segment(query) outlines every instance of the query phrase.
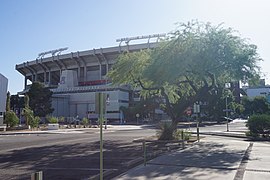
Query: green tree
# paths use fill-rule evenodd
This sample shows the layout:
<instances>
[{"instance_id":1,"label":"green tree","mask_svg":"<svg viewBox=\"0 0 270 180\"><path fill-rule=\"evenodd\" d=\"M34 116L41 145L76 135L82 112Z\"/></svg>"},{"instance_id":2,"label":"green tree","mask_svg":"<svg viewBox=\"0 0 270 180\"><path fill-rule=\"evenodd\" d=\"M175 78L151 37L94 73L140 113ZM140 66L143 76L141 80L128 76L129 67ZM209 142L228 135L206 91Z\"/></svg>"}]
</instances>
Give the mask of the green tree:
<instances>
[{"instance_id":1,"label":"green tree","mask_svg":"<svg viewBox=\"0 0 270 180\"><path fill-rule=\"evenodd\" d=\"M27 94L24 96L24 100L25 104L24 106L22 115L25 117L26 124L28 127L31 117L31 115L32 111L29 106L29 96Z\"/></svg>"},{"instance_id":2,"label":"green tree","mask_svg":"<svg viewBox=\"0 0 270 180\"><path fill-rule=\"evenodd\" d=\"M39 121L40 123L40 118L38 116L34 116L34 114L32 110L28 107L25 107L23 110L23 114L26 119L26 123L28 126L29 124L31 128L35 128L38 127Z\"/></svg>"},{"instance_id":3,"label":"green tree","mask_svg":"<svg viewBox=\"0 0 270 180\"><path fill-rule=\"evenodd\" d=\"M25 106L25 108L29 108L30 107L29 104L29 96L26 94L24 98Z\"/></svg>"},{"instance_id":4,"label":"green tree","mask_svg":"<svg viewBox=\"0 0 270 180\"><path fill-rule=\"evenodd\" d=\"M31 117L30 123L29 124L31 128L37 128L40 122L40 117L36 116L35 117Z\"/></svg>"},{"instance_id":5,"label":"green tree","mask_svg":"<svg viewBox=\"0 0 270 180\"><path fill-rule=\"evenodd\" d=\"M10 111L10 93L8 90L7 94L6 103L6 111Z\"/></svg>"},{"instance_id":6,"label":"green tree","mask_svg":"<svg viewBox=\"0 0 270 180\"><path fill-rule=\"evenodd\" d=\"M213 96L221 90L223 91L225 82L236 81L251 78L258 74L259 69L257 63L260 59L257 53L257 48L254 44L249 44L246 39L239 37L235 31L230 28L224 28L222 25L214 26L209 23L202 23L193 21L185 24L181 23L175 31L156 48L152 50L146 50L138 52L127 52L120 55L109 75L115 84L132 84L133 86L142 88L141 95L145 97L157 96L164 98L164 103L161 102L161 107L172 118L172 128L171 137L176 128L179 118L187 107L197 101L205 102L209 96Z\"/></svg>"},{"instance_id":7,"label":"green tree","mask_svg":"<svg viewBox=\"0 0 270 180\"><path fill-rule=\"evenodd\" d=\"M31 86L27 94L29 97L29 104L30 108L34 111L34 114L35 116L44 117L49 114L53 112L53 108L51 106L51 99L52 93L49 89L44 87L44 85L38 82L34 82Z\"/></svg>"},{"instance_id":8,"label":"green tree","mask_svg":"<svg viewBox=\"0 0 270 180\"><path fill-rule=\"evenodd\" d=\"M19 109L24 107L25 102L24 104L24 98L17 95L11 95L10 100L10 105L11 109L14 109L19 108Z\"/></svg>"},{"instance_id":9,"label":"green tree","mask_svg":"<svg viewBox=\"0 0 270 180\"><path fill-rule=\"evenodd\" d=\"M6 122L7 126L12 127L16 126L19 122L19 120L16 114L12 111L7 111L6 114L5 119L6 117Z\"/></svg>"},{"instance_id":10,"label":"green tree","mask_svg":"<svg viewBox=\"0 0 270 180\"><path fill-rule=\"evenodd\" d=\"M255 98L251 98L245 97L242 98L242 103L244 107L244 112L243 110L244 115L250 115L248 116L255 114L270 114L270 105L266 98L262 96L256 96Z\"/></svg>"},{"instance_id":11,"label":"green tree","mask_svg":"<svg viewBox=\"0 0 270 180\"><path fill-rule=\"evenodd\" d=\"M10 105L10 92L7 93L6 106L5 122L8 125L6 126L12 127L16 126L19 122L19 120L15 113L12 110L11 112Z\"/></svg>"}]
</instances>

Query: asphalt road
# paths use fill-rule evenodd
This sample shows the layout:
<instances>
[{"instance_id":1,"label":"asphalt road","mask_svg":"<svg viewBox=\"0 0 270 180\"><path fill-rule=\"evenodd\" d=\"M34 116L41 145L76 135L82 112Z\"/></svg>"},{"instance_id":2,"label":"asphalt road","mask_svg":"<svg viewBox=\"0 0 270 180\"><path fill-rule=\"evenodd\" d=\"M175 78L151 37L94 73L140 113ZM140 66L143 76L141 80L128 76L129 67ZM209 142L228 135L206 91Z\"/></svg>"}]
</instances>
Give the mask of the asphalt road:
<instances>
[{"instance_id":1,"label":"asphalt road","mask_svg":"<svg viewBox=\"0 0 270 180\"><path fill-rule=\"evenodd\" d=\"M0 179L30 179L31 173L38 171L43 171L44 179L86 179L99 173L99 129L84 129L86 130L54 134L36 134L8 135L0 136ZM125 162L127 162L142 156L141 143L132 143L133 139L155 135L155 129L148 129L144 128L140 129L136 128L129 128L125 129L121 128L110 128L104 131L104 171L120 171L124 169Z\"/></svg>"},{"instance_id":2,"label":"asphalt road","mask_svg":"<svg viewBox=\"0 0 270 180\"><path fill-rule=\"evenodd\" d=\"M0 136L0 179L29 179L32 172L43 171L44 179L48 179L52 180L57 179L85 179L93 176L99 174L99 129L92 128L92 129L73 130L59 133L47 133L14 135L6 135ZM150 127L122 126L115 126L104 130L104 170L114 172L116 174L126 170L126 163L142 156L142 147L141 143L132 143L133 139L156 135L156 130ZM226 131L226 124L218 125L200 127L200 132ZM245 130L244 122L234 122L229 124L230 131L241 131Z\"/></svg>"}]
</instances>

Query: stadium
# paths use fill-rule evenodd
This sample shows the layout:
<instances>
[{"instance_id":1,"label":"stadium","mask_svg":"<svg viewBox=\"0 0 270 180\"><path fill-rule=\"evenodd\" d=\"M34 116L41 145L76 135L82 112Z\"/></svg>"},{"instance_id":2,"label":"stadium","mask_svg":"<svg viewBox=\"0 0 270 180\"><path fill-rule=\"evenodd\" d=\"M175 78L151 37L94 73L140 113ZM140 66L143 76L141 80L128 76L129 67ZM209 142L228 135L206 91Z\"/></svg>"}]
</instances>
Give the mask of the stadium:
<instances>
[{"instance_id":1,"label":"stadium","mask_svg":"<svg viewBox=\"0 0 270 180\"><path fill-rule=\"evenodd\" d=\"M142 36L130 38L123 38L116 41L120 42L118 46L112 47L73 52L65 54L60 54L68 48L64 48L45 52L39 54L37 59L21 63L16 65L16 70L24 76L24 90L18 94L23 94L27 92L32 82L41 82L53 92L52 101L52 106L54 109L53 116L73 117L77 117L81 118L85 117L92 118L96 118L98 114L95 114L95 92L102 92L107 93L108 100L107 101L106 115L107 119L116 120L123 120L123 114L120 110L120 106L128 107L133 98L132 88L128 85L120 86L113 86L110 80L106 76L107 72L112 68L112 66L116 61L118 55L126 51L132 52L150 48L155 48L158 44L158 38L165 35L151 35L149 36ZM148 39L148 42L130 45L129 42L138 39ZM156 42L150 42L150 38L156 38ZM125 45L120 44L125 41Z\"/></svg>"}]
</instances>

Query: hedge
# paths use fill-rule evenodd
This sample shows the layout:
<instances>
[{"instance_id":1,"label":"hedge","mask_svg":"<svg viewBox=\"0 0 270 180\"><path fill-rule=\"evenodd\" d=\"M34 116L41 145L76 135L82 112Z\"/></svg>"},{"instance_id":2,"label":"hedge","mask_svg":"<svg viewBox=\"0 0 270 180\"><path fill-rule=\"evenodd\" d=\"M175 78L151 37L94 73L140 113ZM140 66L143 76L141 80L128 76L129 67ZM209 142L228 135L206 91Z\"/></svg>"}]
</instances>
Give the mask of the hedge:
<instances>
[{"instance_id":1,"label":"hedge","mask_svg":"<svg viewBox=\"0 0 270 180\"><path fill-rule=\"evenodd\" d=\"M269 137L270 131L270 115L262 114L260 115L253 115L248 119L247 124L246 124L250 132L250 135L253 136L258 137L260 136L265 137Z\"/></svg>"}]
</instances>

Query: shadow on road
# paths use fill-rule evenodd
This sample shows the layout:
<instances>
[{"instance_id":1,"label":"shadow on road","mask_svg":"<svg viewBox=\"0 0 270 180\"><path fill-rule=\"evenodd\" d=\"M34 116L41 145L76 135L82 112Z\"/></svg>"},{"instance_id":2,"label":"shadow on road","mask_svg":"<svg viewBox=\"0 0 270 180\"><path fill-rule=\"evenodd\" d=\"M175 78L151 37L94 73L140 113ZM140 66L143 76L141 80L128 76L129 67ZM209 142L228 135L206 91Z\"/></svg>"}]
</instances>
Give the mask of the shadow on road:
<instances>
[{"instance_id":1,"label":"shadow on road","mask_svg":"<svg viewBox=\"0 0 270 180\"><path fill-rule=\"evenodd\" d=\"M178 177L178 178L183 177L183 179L208 179L207 177L211 174L216 173L225 175L229 172L237 169L245 151L246 150L236 150L230 149L226 144L202 142L197 144L190 148L183 151L176 152L162 156L152 160L147 163L146 167L137 168L131 171L124 175L123 179L130 179L128 180L137 179L140 175L144 176L144 179L153 179L159 177L163 177L163 179L173 179L173 176Z\"/></svg>"},{"instance_id":2,"label":"shadow on road","mask_svg":"<svg viewBox=\"0 0 270 180\"><path fill-rule=\"evenodd\" d=\"M96 142L90 142L70 144L28 148L19 150L14 150L1 155L0 160L0 173L1 179L18 179L29 179L32 172L43 171L44 179L83 179L95 175L99 173L99 141ZM104 141L104 169L110 169L117 170L123 168L123 163L142 155L140 144L122 143L118 141Z\"/></svg>"}]
</instances>

